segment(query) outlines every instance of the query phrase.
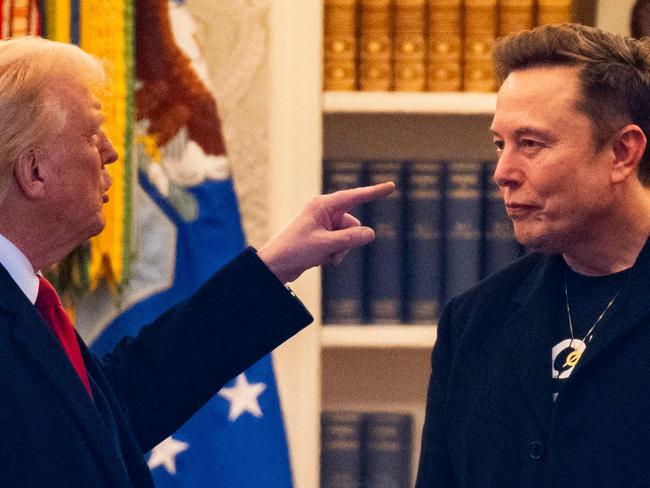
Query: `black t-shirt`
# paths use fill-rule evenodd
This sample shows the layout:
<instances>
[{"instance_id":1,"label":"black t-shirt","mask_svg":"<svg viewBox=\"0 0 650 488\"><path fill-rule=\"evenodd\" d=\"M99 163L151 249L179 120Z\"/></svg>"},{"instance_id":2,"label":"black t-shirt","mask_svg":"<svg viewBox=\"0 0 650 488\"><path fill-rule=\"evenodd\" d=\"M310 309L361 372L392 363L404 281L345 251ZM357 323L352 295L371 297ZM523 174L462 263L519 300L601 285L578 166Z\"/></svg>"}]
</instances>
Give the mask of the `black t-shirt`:
<instances>
[{"instance_id":1,"label":"black t-shirt","mask_svg":"<svg viewBox=\"0 0 650 488\"><path fill-rule=\"evenodd\" d=\"M577 273L572 270L565 264L566 285L571 321L573 328L573 339L571 334L564 288L565 282L561 283L562 289L558 318L556 324L554 345L551 350L553 386L553 397L554 401L571 374L580 357L592 341L598 341L599 328L607 327L608 317L611 308L631 269L604 276L588 276ZM596 325L598 319L605 310L605 314Z\"/></svg>"}]
</instances>

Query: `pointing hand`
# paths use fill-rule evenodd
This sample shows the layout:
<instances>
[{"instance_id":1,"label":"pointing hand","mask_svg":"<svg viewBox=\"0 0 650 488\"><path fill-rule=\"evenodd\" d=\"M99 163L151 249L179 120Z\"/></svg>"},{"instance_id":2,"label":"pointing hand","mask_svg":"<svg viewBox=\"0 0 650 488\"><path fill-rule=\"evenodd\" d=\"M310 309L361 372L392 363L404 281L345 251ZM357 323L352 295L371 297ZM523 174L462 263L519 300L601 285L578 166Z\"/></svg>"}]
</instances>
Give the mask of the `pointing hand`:
<instances>
[{"instance_id":1,"label":"pointing hand","mask_svg":"<svg viewBox=\"0 0 650 488\"><path fill-rule=\"evenodd\" d=\"M309 268L328 263L339 264L349 249L367 244L374 239L374 232L371 228L364 226L348 212L352 208L379 198L384 198L395 190L395 183L389 182L376 185L345 190L315 197L305 207L299 215L273 237L258 251L258 255L283 283L293 281Z\"/></svg>"}]
</instances>

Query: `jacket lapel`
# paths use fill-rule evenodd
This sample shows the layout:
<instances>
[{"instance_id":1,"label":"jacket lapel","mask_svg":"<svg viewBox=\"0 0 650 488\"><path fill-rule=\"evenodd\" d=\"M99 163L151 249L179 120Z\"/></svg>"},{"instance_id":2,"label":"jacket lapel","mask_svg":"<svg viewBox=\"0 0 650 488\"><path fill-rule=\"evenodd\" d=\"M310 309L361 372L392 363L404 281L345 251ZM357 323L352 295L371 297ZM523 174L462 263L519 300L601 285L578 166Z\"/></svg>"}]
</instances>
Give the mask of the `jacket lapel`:
<instances>
[{"instance_id":1,"label":"jacket lapel","mask_svg":"<svg viewBox=\"0 0 650 488\"><path fill-rule=\"evenodd\" d=\"M542 425L548 429L553 407L552 397L551 358L551 349L553 345L553 327L561 313L556 304L562 303L561 289L563 264L561 255L543 257L524 283L513 300L519 307L506 326L509 344L511 348L515 366L527 396ZM595 337L574 369L569 382L574 382L581 375L583 370L622 337L637 327L650 324L650 239L642 250L624 288L596 333Z\"/></svg>"},{"instance_id":2,"label":"jacket lapel","mask_svg":"<svg viewBox=\"0 0 650 488\"><path fill-rule=\"evenodd\" d=\"M544 256L532 271L522 285L513 300L519 307L506 326L506 331L514 362L523 389L542 426L548 430L553 405L552 398L552 376L551 351L553 343L554 322L558 320L558 308L554 306L560 298L559 277L561 273L560 256Z\"/></svg>"},{"instance_id":3,"label":"jacket lapel","mask_svg":"<svg viewBox=\"0 0 650 488\"><path fill-rule=\"evenodd\" d=\"M616 300L594 333L594 338L587 348L583 356L577 364L571 377L573 381L588 364L594 361L614 343L635 328L643 325L650 326L650 239L641 251L626 283L621 290Z\"/></svg>"},{"instance_id":4,"label":"jacket lapel","mask_svg":"<svg viewBox=\"0 0 650 488\"><path fill-rule=\"evenodd\" d=\"M46 381L50 383L72 415L76 418L81 430L86 437L89 446L93 448L95 457L103 468L112 486L129 486L128 478L122 470L116 469L121 463L99 414L78 376L56 338L38 314L35 308L11 278L4 267L0 266L0 289L4 292L0 293L0 308L10 312L14 317L12 334L17 346L32 365L40 371Z\"/></svg>"}]
</instances>

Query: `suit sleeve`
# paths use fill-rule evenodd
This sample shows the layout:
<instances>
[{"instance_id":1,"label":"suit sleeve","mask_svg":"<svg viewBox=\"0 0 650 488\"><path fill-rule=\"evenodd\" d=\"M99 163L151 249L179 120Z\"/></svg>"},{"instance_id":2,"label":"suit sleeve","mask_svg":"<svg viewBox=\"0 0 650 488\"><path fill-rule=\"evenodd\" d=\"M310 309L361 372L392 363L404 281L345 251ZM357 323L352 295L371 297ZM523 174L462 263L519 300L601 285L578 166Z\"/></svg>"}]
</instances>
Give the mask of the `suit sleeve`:
<instances>
[{"instance_id":1,"label":"suit sleeve","mask_svg":"<svg viewBox=\"0 0 650 488\"><path fill-rule=\"evenodd\" d=\"M447 440L446 419L446 399L447 385L452 355L451 332L451 313L452 301L445 307L438 326L436 342L432 354L432 371L429 384L425 419L417 477L416 488L451 488L456 486L453 479Z\"/></svg>"},{"instance_id":2,"label":"suit sleeve","mask_svg":"<svg viewBox=\"0 0 650 488\"><path fill-rule=\"evenodd\" d=\"M145 453L176 430L226 383L260 359L311 322L312 317L302 304L275 276L258 257L254 249L249 248L215 274L190 298L167 311L152 323L142 328L136 339L127 337L121 340L112 353L102 357L102 368L116 395L122 404L136 438Z\"/></svg>"}]
</instances>

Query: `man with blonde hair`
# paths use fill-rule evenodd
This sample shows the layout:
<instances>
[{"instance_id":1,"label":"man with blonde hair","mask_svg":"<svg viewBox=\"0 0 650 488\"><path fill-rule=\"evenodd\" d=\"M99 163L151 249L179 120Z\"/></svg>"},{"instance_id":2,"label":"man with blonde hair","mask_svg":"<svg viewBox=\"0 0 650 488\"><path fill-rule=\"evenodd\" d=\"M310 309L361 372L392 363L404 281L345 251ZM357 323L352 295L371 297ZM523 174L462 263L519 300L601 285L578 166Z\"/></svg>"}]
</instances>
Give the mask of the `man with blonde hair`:
<instances>
[{"instance_id":1,"label":"man with blonde hair","mask_svg":"<svg viewBox=\"0 0 650 488\"><path fill-rule=\"evenodd\" d=\"M450 301L442 314L432 358L432 368L417 487L633 487L650 486L647 457L650 452L650 262L650 157L646 146L650 127L650 40L637 40L574 24L544 26L498 40L494 53L497 72L503 81L498 93L496 111L490 129L498 157L494 178L500 189L518 241L534 252Z\"/></svg>"},{"instance_id":2,"label":"man with blonde hair","mask_svg":"<svg viewBox=\"0 0 650 488\"><path fill-rule=\"evenodd\" d=\"M0 41L0 371L0 487L91 487L153 487L153 481L142 455L170 435L232 378L307 325L312 317L285 285L307 269L327 262L339 262L350 248L371 242L375 233L346 212L351 207L389 194L395 186L390 183L315 197L289 225L256 252L250 247L210 278L195 294L143 328L139 336L122 340L112 353L97 359L75 333L51 285L39 274L104 227L103 208L111 182L106 166L117 161L117 154L101 127L104 117L97 95L105 79L101 63L75 46L34 38Z\"/></svg>"}]
</instances>

